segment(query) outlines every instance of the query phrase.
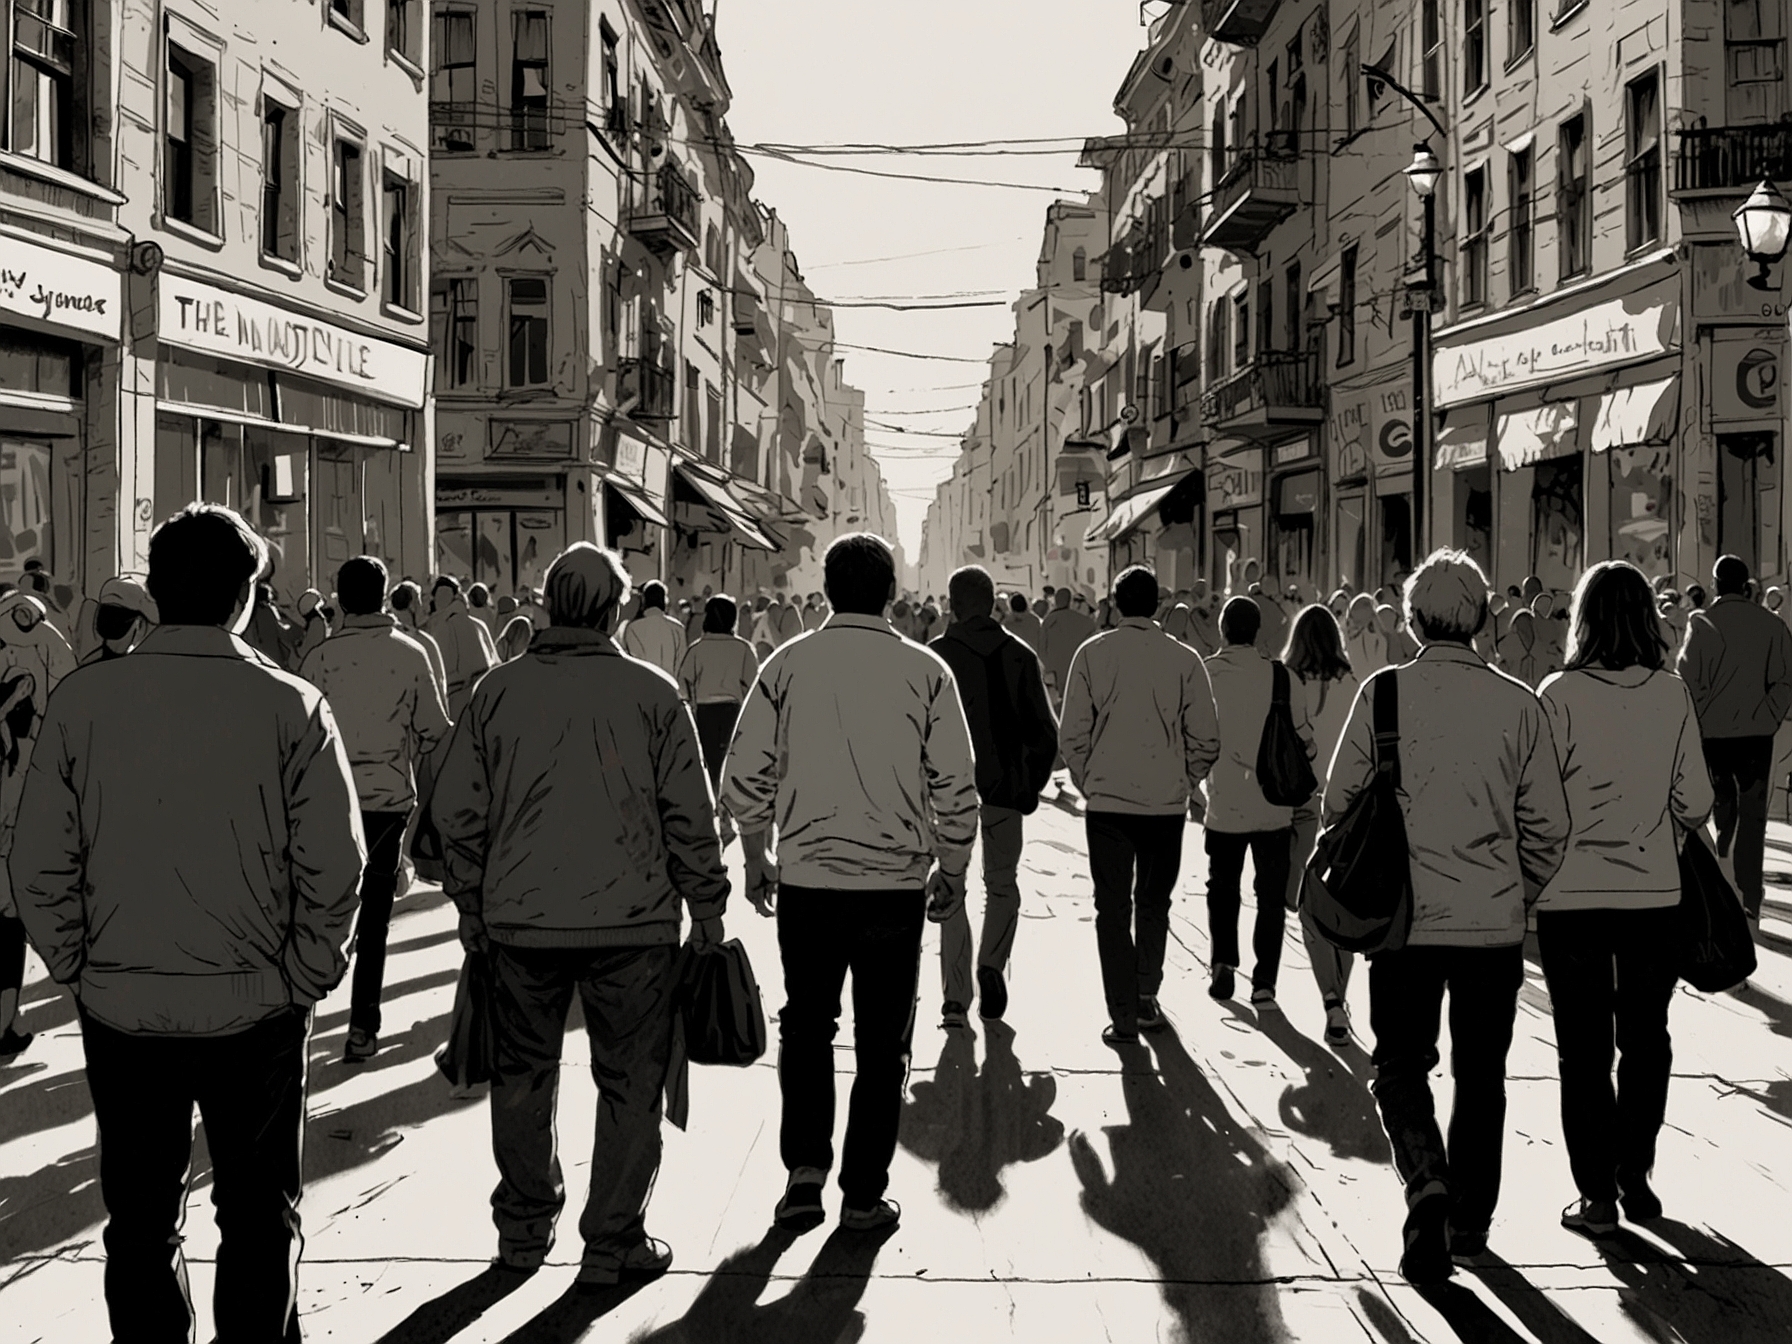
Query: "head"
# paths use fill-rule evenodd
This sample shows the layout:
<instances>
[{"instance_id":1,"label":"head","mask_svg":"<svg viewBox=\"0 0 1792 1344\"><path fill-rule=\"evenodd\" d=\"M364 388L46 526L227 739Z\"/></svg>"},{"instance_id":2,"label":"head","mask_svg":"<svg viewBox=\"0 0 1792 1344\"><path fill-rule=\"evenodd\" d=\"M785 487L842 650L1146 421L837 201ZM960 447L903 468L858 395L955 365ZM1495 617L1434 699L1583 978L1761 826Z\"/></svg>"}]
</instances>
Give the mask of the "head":
<instances>
[{"instance_id":1,"label":"head","mask_svg":"<svg viewBox=\"0 0 1792 1344\"><path fill-rule=\"evenodd\" d=\"M1534 616L1541 618L1547 618L1552 614L1555 604L1553 596L1547 593L1540 593L1533 598L1528 605Z\"/></svg>"},{"instance_id":2,"label":"head","mask_svg":"<svg viewBox=\"0 0 1792 1344\"><path fill-rule=\"evenodd\" d=\"M841 536L829 545L824 557L824 586L829 604L836 613L874 617L882 614L896 592L896 567L892 548L881 536L861 531Z\"/></svg>"},{"instance_id":3,"label":"head","mask_svg":"<svg viewBox=\"0 0 1792 1344\"><path fill-rule=\"evenodd\" d=\"M630 581L621 558L614 552L587 542L576 543L564 550L550 566L544 583L548 615L553 626L599 630L607 635L614 629L618 614L630 596Z\"/></svg>"},{"instance_id":4,"label":"head","mask_svg":"<svg viewBox=\"0 0 1792 1344\"><path fill-rule=\"evenodd\" d=\"M1067 610L1070 606L1073 595L1069 589L1059 588L1049 594L1055 610ZM1153 578L1153 591L1155 594L1155 582Z\"/></svg>"},{"instance_id":5,"label":"head","mask_svg":"<svg viewBox=\"0 0 1792 1344\"><path fill-rule=\"evenodd\" d=\"M1769 610L1777 613L1783 605L1785 595L1783 590L1778 585L1770 585L1764 595L1764 604Z\"/></svg>"},{"instance_id":6,"label":"head","mask_svg":"<svg viewBox=\"0 0 1792 1344\"><path fill-rule=\"evenodd\" d=\"M1724 555L1716 563L1713 572L1715 590L1720 597L1727 596L1746 595L1751 575L1746 562L1734 555Z\"/></svg>"},{"instance_id":7,"label":"head","mask_svg":"<svg viewBox=\"0 0 1792 1344\"><path fill-rule=\"evenodd\" d=\"M483 609L490 605L490 591L486 584L476 582L469 589L467 593L467 599L470 606L475 609Z\"/></svg>"},{"instance_id":8,"label":"head","mask_svg":"<svg viewBox=\"0 0 1792 1344\"><path fill-rule=\"evenodd\" d=\"M1328 607L1315 604L1303 608L1292 623L1282 660L1295 673L1305 680L1331 681L1347 675L1351 669L1336 618Z\"/></svg>"},{"instance_id":9,"label":"head","mask_svg":"<svg viewBox=\"0 0 1792 1344\"><path fill-rule=\"evenodd\" d=\"M1123 619L1149 619L1155 616L1160 604L1159 589L1155 573L1144 565L1135 565L1126 569L1116 578L1113 588L1113 604ZM1059 596L1068 596L1067 590L1059 589Z\"/></svg>"},{"instance_id":10,"label":"head","mask_svg":"<svg viewBox=\"0 0 1792 1344\"><path fill-rule=\"evenodd\" d=\"M517 612L519 605L517 600L514 596L506 595L499 598L496 604L496 610L499 616L506 618Z\"/></svg>"},{"instance_id":11,"label":"head","mask_svg":"<svg viewBox=\"0 0 1792 1344\"><path fill-rule=\"evenodd\" d=\"M1376 628L1384 635L1392 634L1398 629L1400 622L1400 612L1390 604L1384 603L1376 607L1374 615Z\"/></svg>"},{"instance_id":12,"label":"head","mask_svg":"<svg viewBox=\"0 0 1792 1344\"><path fill-rule=\"evenodd\" d=\"M1347 613L1351 599L1349 594L1342 588L1338 588L1332 593L1327 604L1336 619L1342 621Z\"/></svg>"},{"instance_id":13,"label":"head","mask_svg":"<svg viewBox=\"0 0 1792 1344\"><path fill-rule=\"evenodd\" d=\"M1584 573L1572 597L1572 625L1565 666L1570 670L1598 667L1615 672L1638 666L1658 671L1665 665L1669 647L1656 608L1656 597L1645 576L1634 566L1624 561L1609 561L1594 565Z\"/></svg>"},{"instance_id":14,"label":"head","mask_svg":"<svg viewBox=\"0 0 1792 1344\"><path fill-rule=\"evenodd\" d=\"M1706 591L1700 584L1689 584L1685 593L1685 599L1689 606L1695 609L1703 609L1707 601Z\"/></svg>"},{"instance_id":15,"label":"head","mask_svg":"<svg viewBox=\"0 0 1792 1344\"><path fill-rule=\"evenodd\" d=\"M499 652L502 659L506 661L519 657L526 652L533 637L535 628L532 620L527 615L514 615L504 626L501 634Z\"/></svg>"},{"instance_id":16,"label":"head","mask_svg":"<svg viewBox=\"0 0 1792 1344\"><path fill-rule=\"evenodd\" d=\"M1525 578L1520 589L1520 596L1527 605L1542 592L1542 584L1540 578L1534 574Z\"/></svg>"},{"instance_id":17,"label":"head","mask_svg":"<svg viewBox=\"0 0 1792 1344\"><path fill-rule=\"evenodd\" d=\"M461 592L459 582L451 576L444 575L436 577L431 590L431 606L433 611L442 611L446 610L461 600Z\"/></svg>"},{"instance_id":18,"label":"head","mask_svg":"<svg viewBox=\"0 0 1792 1344\"><path fill-rule=\"evenodd\" d=\"M231 509L211 504L191 504L161 524L150 538L148 588L164 624L218 626L239 634L248 624L255 582L267 565L267 548L242 517Z\"/></svg>"},{"instance_id":19,"label":"head","mask_svg":"<svg viewBox=\"0 0 1792 1344\"><path fill-rule=\"evenodd\" d=\"M992 578L982 566L971 565L960 568L950 576L948 584L948 599L953 620L959 622L990 616L993 609L995 596Z\"/></svg>"},{"instance_id":20,"label":"head","mask_svg":"<svg viewBox=\"0 0 1792 1344\"><path fill-rule=\"evenodd\" d=\"M414 580L405 579L391 589L389 600L390 608L402 621L414 625L420 612L423 600L420 586Z\"/></svg>"},{"instance_id":21,"label":"head","mask_svg":"<svg viewBox=\"0 0 1792 1344\"><path fill-rule=\"evenodd\" d=\"M1235 596L1227 601L1220 613L1220 634L1229 646L1247 646L1255 643L1262 627L1262 610L1253 599L1245 596Z\"/></svg>"},{"instance_id":22,"label":"head","mask_svg":"<svg viewBox=\"0 0 1792 1344\"><path fill-rule=\"evenodd\" d=\"M1347 618L1348 627L1355 633L1365 633L1374 626L1376 617L1376 603L1374 598L1366 593L1360 593L1351 599L1348 609Z\"/></svg>"},{"instance_id":23,"label":"head","mask_svg":"<svg viewBox=\"0 0 1792 1344\"><path fill-rule=\"evenodd\" d=\"M732 597L725 595L716 595L708 598L704 606L703 633L729 635L734 633L739 614L737 604Z\"/></svg>"},{"instance_id":24,"label":"head","mask_svg":"<svg viewBox=\"0 0 1792 1344\"><path fill-rule=\"evenodd\" d=\"M1008 605L1011 612L1017 615L1025 614L1029 609L1029 603L1027 597L1020 593L1015 593L1008 599Z\"/></svg>"},{"instance_id":25,"label":"head","mask_svg":"<svg viewBox=\"0 0 1792 1344\"><path fill-rule=\"evenodd\" d=\"M375 557L364 555L348 560L339 568L336 583L336 594L343 612L349 616L364 616L379 613L383 608L389 581L389 573L384 563Z\"/></svg>"},{"instance_id":26,"label":"head","mask_svg":"<svg viewBox=\"0 0 1792 1344\"><path fill-rule=\"evenodd\" d=\"M1261 578L1261 563L1254 558L1247 558L1241 567L1240 574L1241 580L1247 585L1260 582Z\"/></svg>"},{"instance_id":27,"label":"head","mask_svg":"<svg viewBox=\"0 0 1792 1344\"><path fill-rule=\"evenodd\" d=\"M1404 603L1408 629L1426 643L1468 644L1484 625L1487 617L1488 585L1484 572L1472 558L1462 551L1438 550L1424 561L1406 583Z\"/></svg>"},{"instance_id":28,"label":"head","mask_svg":"<svg viewBox=\"0 0 1792 1344\"><path fill-rule=\"evenodd\" d=\"M665 585L655 579L643 585L640 591L640 609L643 614L652 610L665 611L667 607L668 595Z\"/></svg>"}]
</instances>

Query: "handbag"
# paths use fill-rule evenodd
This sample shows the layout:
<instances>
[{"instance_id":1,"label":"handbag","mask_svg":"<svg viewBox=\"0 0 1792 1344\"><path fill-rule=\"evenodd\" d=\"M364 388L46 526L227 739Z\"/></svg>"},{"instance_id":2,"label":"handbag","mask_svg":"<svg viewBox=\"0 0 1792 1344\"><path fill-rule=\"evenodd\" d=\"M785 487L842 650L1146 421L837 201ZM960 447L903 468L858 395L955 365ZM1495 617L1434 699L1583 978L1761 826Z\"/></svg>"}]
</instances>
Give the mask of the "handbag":
<instances>
[{"instance_id":1,"label":"handbag","mask_svg":"<svg viewBox=\"0 0 1792 1344\"><path fill-rule=\"evenodd\" d=\"M1682 898L1677 908L1679 976L1699 991L1717 993L1733 988L1753 974L1757 965L1756 949L1742 900L1724 874L1702 831L1688 831L1678 858Z\"/></svg>"},{"instance_id":2,"label":"handbag","mask_svg":"<svg viewBox=\"0 0 1792 1344\"><path fill-rule=\"evenodd\" d=\"M1261 733L1256 764L1258 784L1266 801L1276 806L1297 807L1306 803L1318 789L1318 781L1306 748L1295 727L1291 710L1291 682L1287 668L1278 660L1271 663L1272 677L1272 701Z\"/></svg>"},{"instance_id":3,"label":"handbag","mask_svg":"<svg viewBox=\"0 0 1792 1344\"><path fill-rule=\"evenodd\" d=\"M1399 796L1400 779L1396 673L1391 668L1371 677L1374 737L1374 774L1336 823L1321 834L1303 880L1302 905L1321 935L1338 948L1371 955L1404 948L1412 924L1413 900L1408 842Z\"/></svg>"},{"instance_id":4,"label":"handbag","mask_svg":"<svg viewBox=\"0 0 1792 1344\"><path fill-rule=\"evenodd\" d=\"M466 955L457 985L447 1042L435 1055L436 1066L456 1089L467 1089L496 1079L497 1040L492 1004L493 986L489 955L483 952L469 951Z\"/></svg>"},{"instance_id":5,"label":"handbag","mask_svg":"<svg viewBox=\"0 0 1792 1344\"><path fill-rule=\"evenodd\" d=\"M681 949L675 982L675 1007L683 1033L685 1057L695 1064L743 1066L757 1062L767 1049L767 1029L761 996L746 950L737 938L723 943L699 946L688 943Z\"/></svg>"}]
</instances>

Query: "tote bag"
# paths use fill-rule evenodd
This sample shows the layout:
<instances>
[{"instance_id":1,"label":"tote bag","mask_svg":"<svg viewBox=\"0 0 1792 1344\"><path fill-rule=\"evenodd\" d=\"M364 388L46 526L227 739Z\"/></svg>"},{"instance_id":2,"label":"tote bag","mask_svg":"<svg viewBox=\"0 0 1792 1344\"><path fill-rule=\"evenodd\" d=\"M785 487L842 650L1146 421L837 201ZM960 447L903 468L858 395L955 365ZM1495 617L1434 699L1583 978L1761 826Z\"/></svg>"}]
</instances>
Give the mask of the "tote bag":
<instances>
[{"instance_id":1,"label":"tote bag","mask_svg":"<svg viewBox=\"0 0 1792 1344\"><path fill-rule=\"evenodd\" d=\"M1275 806L1298 807L1306 803L1318 789L1318 782L1306 749L1295 727L1291 710L1291 683L1289 671L1280 661L1271 663L1273 680L1272 702L1262 730L1256 764L1258 784L1266 800Z\"/></svg>"}]
</instances>

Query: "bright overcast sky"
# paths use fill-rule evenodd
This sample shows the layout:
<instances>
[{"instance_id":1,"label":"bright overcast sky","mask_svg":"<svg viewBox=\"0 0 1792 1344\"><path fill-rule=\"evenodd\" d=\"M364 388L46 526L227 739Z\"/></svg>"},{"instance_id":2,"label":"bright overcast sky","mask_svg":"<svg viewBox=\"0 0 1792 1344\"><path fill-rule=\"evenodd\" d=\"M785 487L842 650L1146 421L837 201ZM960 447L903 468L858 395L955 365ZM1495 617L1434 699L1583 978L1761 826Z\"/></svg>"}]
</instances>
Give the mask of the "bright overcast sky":
<instances>
[{"instance_id":1,"label":"bright overcast sky","mask_svg":"<svg viewBox=\"0 0 1792 1344\"><path fill-rule=\"evenodd\" d=\"M1145 37L1136 0L907 0L899 4L838 0L716 0L719 41L734 99L728 122L741 145L910 144L1089 136L1119 131L1112 98ZM975 361L917 360L844 349L848 380L866 391L868 421L909 426L909 434L867 428L898 509L902 542L911 561L917 557L926 508L958 449L952 438L969 424L991 346L1012 334L1011 303L1033 280L1049 191L889 180L751 156L758 198L785 218L802 271L820 297L843 300L972 294L1004 306L907 313L868 308L836 309L838 341ZM1100 185L1071 152L1033 155L828 157L825 163L884 172L985 179L1086 192Z\"/></svg>"}]
</instances>

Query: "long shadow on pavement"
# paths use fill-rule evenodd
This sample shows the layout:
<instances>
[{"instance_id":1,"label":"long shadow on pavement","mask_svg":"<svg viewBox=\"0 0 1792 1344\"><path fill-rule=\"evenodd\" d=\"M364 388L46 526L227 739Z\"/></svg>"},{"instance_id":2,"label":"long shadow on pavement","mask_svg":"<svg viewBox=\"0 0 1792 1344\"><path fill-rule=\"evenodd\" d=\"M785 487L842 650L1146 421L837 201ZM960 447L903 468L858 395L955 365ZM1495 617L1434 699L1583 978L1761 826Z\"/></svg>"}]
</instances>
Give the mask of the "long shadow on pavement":
<instances>
[{"instance_id":1,"label":"long shadow on pavement","mask_svg":"<svg viewBox=\"0 0 1792 1344\"><path fill-rule=\"evenodd\" d=\"M1390 1165L1391 1154L1367 1080L1371 1068L1367 1054L1354 1044L1336 1051L1301 1034L1281 1012L1269 1011L1256 1016L1254 1025L1306 1075L1304 1083L1286 1088L1279 1102L1280 1119L1290 1131L1325 1141L1337 1157ZM1235 1006L1230 1011L1243 1022L1253 1021Z\"/></svg>"},{"instance_id":2,"label":"long shadow on pavement","mask_svg":"<svg viewBox=\"0 0 1792 1344\"><path fill-rule=\"evenodd\" d=\"M1691 1344L1745 1344L1792 1339L1792 1280L1727 1239L1664 1217L1646 1225L1678 1254L1669 1254L1625 1228L1596 1242L1610 1272L1623 1284L1620 1293L1626 1315L1653 1339Z\"/></svg>"},{"instance_id":3,"label":"long shadow on pavement","mask_svg":"<svg viewBox=\"0 0 1792 1344\"><path fill-rule=\"evenodd\" d=\"M1106 1128L1114 1175L1110 1181L1087 1135L1073 1134L1069 1153L1083 1187L1082 1206L1093 1222L1140 1249L1158 1267L1165 1301L1178 1318L1188 1339L1250 1344L1288 1339L1278 1300L1278 1284L1270 1278L1261 1243L1270 1224L1292 1201L1294 1180L1243 1124L1238 1123L1171 1029L1147 1036L1158 1066L1154 1073L1142 1046L1123 1051L1122 1086L1130 1124Z\"/></svg>"},{"instance_id":4,"label":"long shadow on pavement","mask_svg":"<svg viewBox=\"0 0 1792 1344\"><path fill-rule=\"evenodd\" d=\"M970 1030L950 1029L932 1080L914 1083L911 1100L904 1103L900 1138L903 1146L922 1160L937 1163L939 1189L950 1208L974 1214L992 1210L1004 1196L1001 1172L1014 1163L1039 1161L1063 1143L1064 1126L1049 1113L1056 1100L1056 1078L1048 1073L1025 1076L1013 1050L1014 1030L1003 1022L985 1022L985 1058L980 1072L975 1061L975 1038Z\"/></svg>"},{"instance_id":5,"label":"long shadow on pavement","mask_svg":"<svg viewBox=\"0 0 1792 1344\"><path fill-rule=\"evenodd\" d=\"M575 1344L584 1339L593 1325L639 1292L643 1284L629 1283L608 1287L571 1286L556 1300L505 1338L504 1344Z\"/></svg>"},{"instance_id":6,"label":"long shadow on pavement","mask_svg":"<svg viewBox=\"0 0 1792 1344\"><path fill-rule=\"evenodd\" d=\"M467 1281L420 1305L404 1320L380 1337L376 1344L448 1344L492 1307L528 1282L528 1276L493 1265Z\"/></svg>"},{"instance_id":7,"label":"long shadow on pavement","mask_svg":"<svg viewBox=\"0 0 1792 1344\"><path fill-rule=\"evenodd\" d=\"M1496 1255L1487 1253L1475 1259L1471 1271L1541 1344L1600 1344L1599 1340L1559 1307L1555 1302L1523 1276L1520 1271Z\"/></svg>"}]
</instances>

